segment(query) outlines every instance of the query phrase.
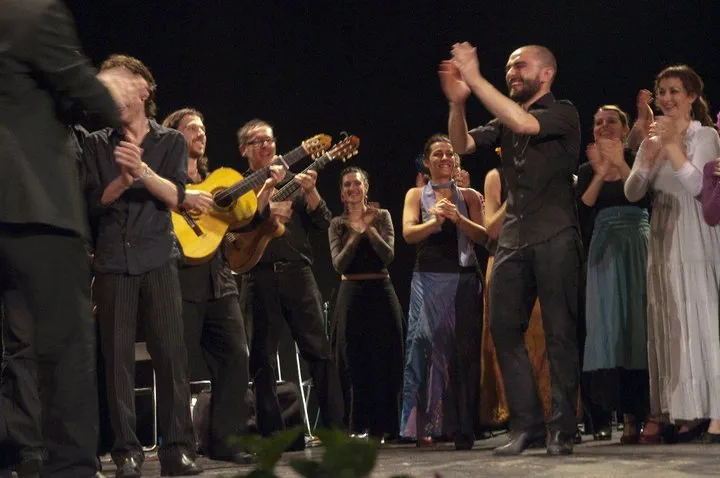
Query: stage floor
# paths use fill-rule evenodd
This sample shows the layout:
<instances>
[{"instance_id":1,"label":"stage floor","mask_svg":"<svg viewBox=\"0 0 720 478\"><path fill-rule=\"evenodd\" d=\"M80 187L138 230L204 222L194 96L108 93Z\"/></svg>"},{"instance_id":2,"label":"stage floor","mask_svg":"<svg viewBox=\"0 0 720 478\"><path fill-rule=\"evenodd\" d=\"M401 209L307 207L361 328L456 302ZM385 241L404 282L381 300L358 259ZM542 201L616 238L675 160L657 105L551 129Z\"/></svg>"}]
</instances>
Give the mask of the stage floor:
<instances>
[{"instance_id":1,"label":"stage floor","mask_svg":"<svg viewBox=\"0 0 720 478\"><path fill-rule=\"evenodd\" d=\"M619 433L614 433L614 440L602 442L593 441L591 436L583 436L584 443L576 447L573 455L565 457L548 457L543 449L529 450L519 457L505 458L493 457L491 449L503 443L508 439L503 435L477 441L472 451L455 451L452 444L440 444L433 448L420 450L413 445L388 445L380 449L378 459L371 477L378 478L406 474L416 478L527 477L647 477L657 478L674 477L720 476L720 445L705 445L701 444L626 446L619 443ZM202 476L228 477L243 476L251 470L252 466L235 466L227 463L212 461L201 457L198 462L206 469ZM317 457L323 453L323 447L316 447L302 452L286 453L276 471L279 477L295 478L299 476L286 464L292 460L306 455ZM160 477L159 462L154 454L149 454L143 467L143 477ZM109 478L114 476L114 467L108 456L103 461L103 473Z\"/></svg>"}]
</instances>

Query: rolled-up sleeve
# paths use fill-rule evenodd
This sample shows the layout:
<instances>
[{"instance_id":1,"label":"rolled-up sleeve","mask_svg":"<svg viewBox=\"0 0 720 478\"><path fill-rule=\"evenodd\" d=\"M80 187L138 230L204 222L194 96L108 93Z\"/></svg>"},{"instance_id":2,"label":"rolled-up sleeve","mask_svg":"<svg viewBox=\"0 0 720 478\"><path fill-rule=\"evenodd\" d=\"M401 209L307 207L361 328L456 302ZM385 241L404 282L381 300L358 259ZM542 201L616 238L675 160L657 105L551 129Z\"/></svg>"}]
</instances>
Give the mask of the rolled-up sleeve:
<instances>
[{"instance_id":1,"label":"rolled-up sleeve","mask_svg":"<svg viewBox=\"0 0 720 478\"><path fill-rule=\"evenodd\" d=\"M553 137L563 137L569 134L575 134L579 126L579 118L577 110L570 102L558 101L544 109L534 109L531 112L536 118L540 126L539 131L536 137L540 138Z\"/></svg>"},{"instance_id":2,"label":"rolled-up sleeve","mask_svg":"<svg viewBox=\"0 0 720 478\"><path fill-rule=\"evenodd\" d=\"M499 145L502 125L498 119L494 119L484 125L474 128L469 131L469 135L473 138L476 148L491 148Z\"/></svg>"}]
</instances>

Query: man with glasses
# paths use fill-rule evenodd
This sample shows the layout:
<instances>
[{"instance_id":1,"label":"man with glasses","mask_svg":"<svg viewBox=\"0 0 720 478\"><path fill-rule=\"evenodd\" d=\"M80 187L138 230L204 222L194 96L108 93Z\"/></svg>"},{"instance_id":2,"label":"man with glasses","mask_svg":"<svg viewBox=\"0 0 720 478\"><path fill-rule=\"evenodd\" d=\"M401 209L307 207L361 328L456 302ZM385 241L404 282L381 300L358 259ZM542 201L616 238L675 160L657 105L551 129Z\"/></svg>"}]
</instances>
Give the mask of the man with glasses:
<instances>
[{"instance_id":1,"label":"man with glasses","mask_svg":"<svg viewBox=\"0 0 720 478\"><path fill-rule=\"evenodd\" d=\"M324 427L342 428L343 408L338 374L323 325L322 299L311 269L313 258L308 236L311 229L327 230L331 214L316 188L317 172L311 171L306 174L287 175L284 183L295 181L300 184L303 194L290 201L270 202L268 210L258 212L262 216L269 216L268 220L282 222L287 230L284 235L271 241L257 265L242 276L241 306L250 326L250 372L254 383L257 406L257 422L259 430L265 437L284 428L277 396L275 373L273 365L284 320L288 324L302 356L309 364L314 386L317 392ZM238 132L239 153L248 160L251 171L256 171L270 165L276 154L276 143L272 127L266 122L255 119L242 126Z\"/></svg>"},{"instance_id":2,"label":"man with glasses","mask_svg":"<svg viewBox=\"0 0 720 478\"><path fill-rule=\"evenodd\" d=\"M202 264L192 265L181 259L178 265L183 308L184 336L188 353L190 377L196 379L210 376L212 385L208 436L199 438L204 445L204 454L214 460L228 461L243 464L248 463L253 459L236 443L230 443L230 437L247 435L248 408L245 403L248 386L248 349L244 324L238 299L239 291L223 249L219 247L210 260ZM209 173L206 152L207 139L203 115L195 109L184 108L169 114L163 122L163 126L180 131L186 139L188 149L187 166L189 183L199 183L206 179ZM188 189L186 193L186 205L189 210L194 206L203 213L212 209L213 200L211 195L205 191ZM272 166L277 169L266 183L266 187L270 189L284 176L282 167ZM188 198L198 196L198 201L188 203ZM200 347L205 358L204 363L200 358Z\"/></svg>"}]
</instances>

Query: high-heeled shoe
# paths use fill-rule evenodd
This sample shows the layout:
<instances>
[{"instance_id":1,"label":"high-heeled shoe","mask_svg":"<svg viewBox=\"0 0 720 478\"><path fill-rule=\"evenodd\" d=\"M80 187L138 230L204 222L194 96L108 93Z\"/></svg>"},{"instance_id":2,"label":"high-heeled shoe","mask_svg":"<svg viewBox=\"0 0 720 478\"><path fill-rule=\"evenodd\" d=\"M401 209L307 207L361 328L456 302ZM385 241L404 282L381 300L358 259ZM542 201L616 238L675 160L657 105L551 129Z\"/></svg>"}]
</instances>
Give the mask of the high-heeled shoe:
<instances>
[{"instance_id":1,"label":"high-heeled shoe","mask_svg":"<svg viewBox=\"0 0 720 478\"><path fill-rule=\"evenodd\" d=\"M432 436L426 436L418 438L416 445L419 448L429 448L433 446L434 442Z\"/></svg>"},{"instance_id":2,"label":"high-heeled shoe","mask_svg":"<svg viewBox=\"0 0 720 478\"><path fill-rule=\"evenodd\" d=\"M685 431L679 431L676 435L676 439L678 443L688 443L692 442L697 438L702 436L707 430L710 424L710 420L700 420L695 423Z\"/></svg>"}]
</instances>

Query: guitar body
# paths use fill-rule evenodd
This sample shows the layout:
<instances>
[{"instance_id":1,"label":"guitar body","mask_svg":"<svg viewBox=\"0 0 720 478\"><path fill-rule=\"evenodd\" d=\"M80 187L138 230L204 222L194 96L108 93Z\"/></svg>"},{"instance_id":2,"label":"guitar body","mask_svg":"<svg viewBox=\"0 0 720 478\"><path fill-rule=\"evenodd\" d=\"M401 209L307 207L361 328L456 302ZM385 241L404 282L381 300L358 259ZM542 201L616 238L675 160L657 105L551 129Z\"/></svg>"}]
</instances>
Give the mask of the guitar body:
<instances>
[{"instance_id":1,"label":"guitar body","mask_svg":"<svg viewBox=\"0 0 720 478\"><path fill-rule=\"evenodd\" d=\"M230 240L226 241L226 253L231 269L237 273L243 273L248 271L256 265L262 256L269 242L273 239L282 236L285 231L285 225L269 220L264 222L254 230L246 232L232 232L228 234Z\"/></svg>"},{"instance_id":2,"label":"guitar body","mask_svg":"<svg viewBox=\"0 0 720 478\"><path fill-rule=\"evenodd\" d=\"M208 261L222 242L223 238L230 226L240 227L249 223L257 209L257 199L254 191L249 191L225 207L216 206L214 210L206 214L172 211L172 220L174 231L188 263L197 264ZM243 179L241 174L230 168L219 168L211 173L203 182L187 186L187 190L202 190L215 196Z\"/></svg>"}]
</instances>

